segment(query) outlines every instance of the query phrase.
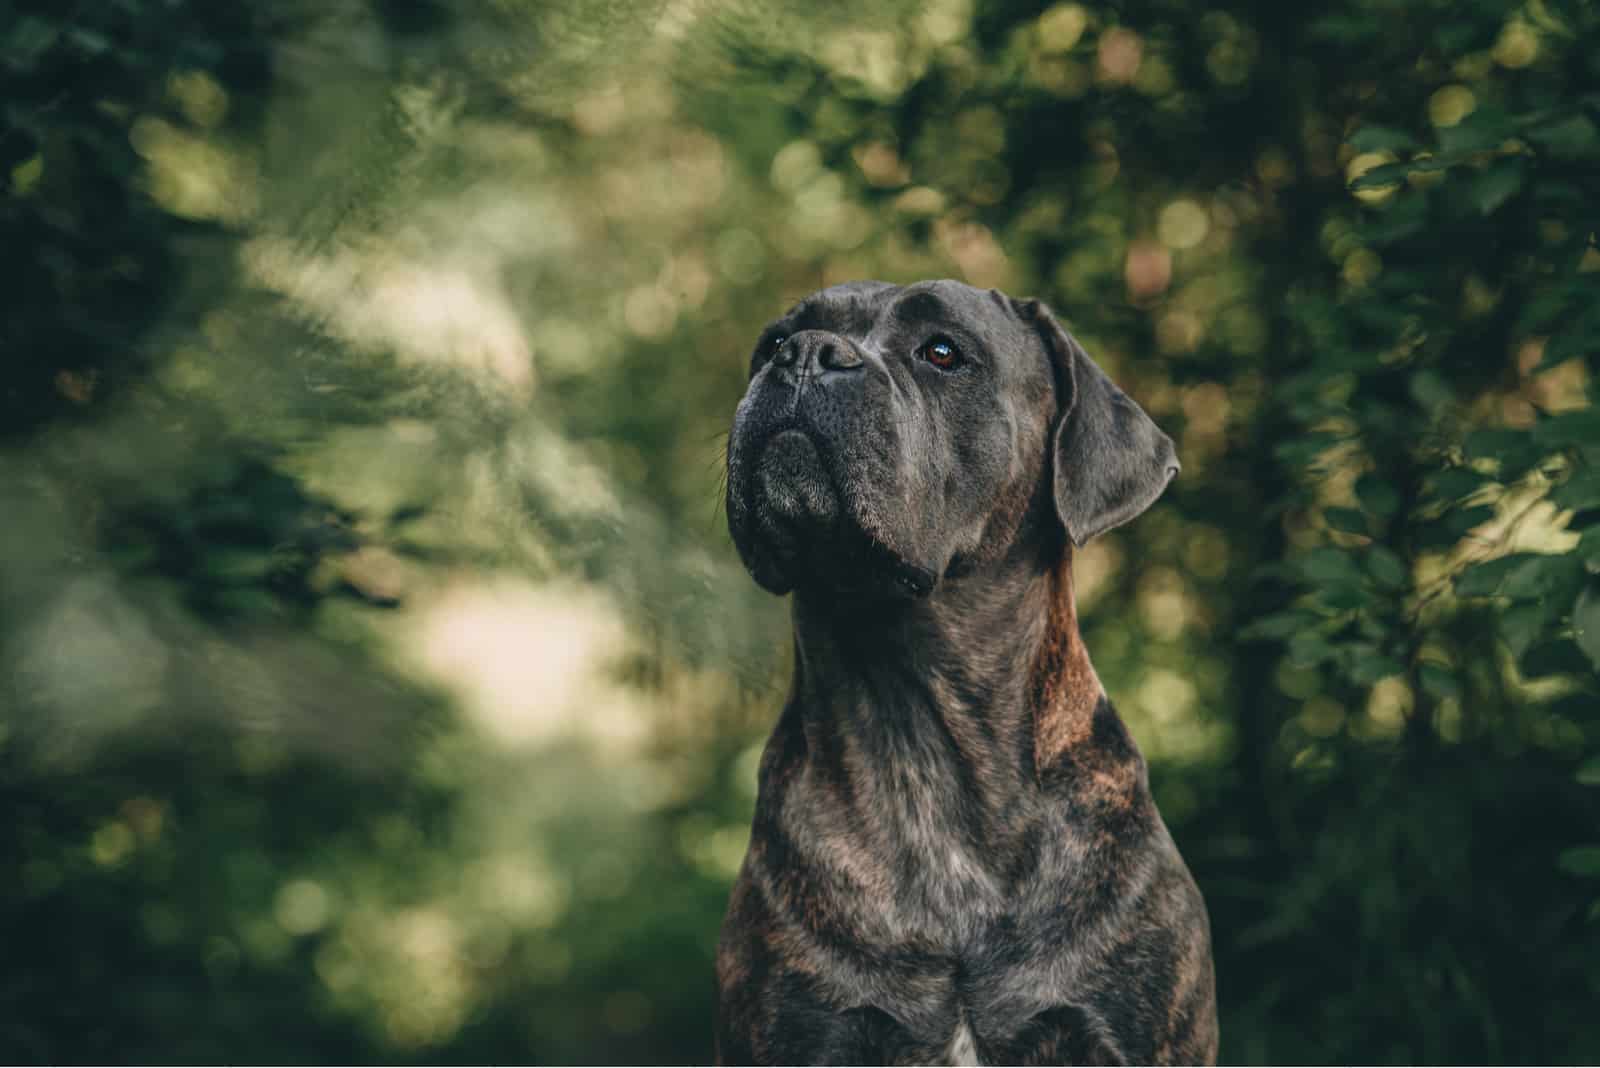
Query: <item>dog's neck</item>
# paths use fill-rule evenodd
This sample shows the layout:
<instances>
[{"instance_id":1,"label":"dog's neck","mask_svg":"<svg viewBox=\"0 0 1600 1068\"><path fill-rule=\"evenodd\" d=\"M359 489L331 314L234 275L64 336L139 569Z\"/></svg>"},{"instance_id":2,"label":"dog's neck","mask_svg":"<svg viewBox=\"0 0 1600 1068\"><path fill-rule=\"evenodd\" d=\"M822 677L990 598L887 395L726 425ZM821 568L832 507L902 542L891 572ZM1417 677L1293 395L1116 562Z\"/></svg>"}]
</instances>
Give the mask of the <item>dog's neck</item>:
<instances>
[{"instance_id":1,"label":"dog's neck","mask_svg":"<svg viewBox=\"0 0 1600 1068\"><path fill-rule=\"evenodd\" d=\"M990 815L1014 809L1018 799L1037 791L1043 772L1076 746L1090 744L1095 709L1104 694L1079 633L1073 591L1071 550L1057 545L1023 560L1011 558L941 583L927 598L888 606L862 606L797 593L794 603L796 670L789 710L803 729L809 758L855 778L870 778L934 760L947 765Z\"/></svg>"}]
</instances>

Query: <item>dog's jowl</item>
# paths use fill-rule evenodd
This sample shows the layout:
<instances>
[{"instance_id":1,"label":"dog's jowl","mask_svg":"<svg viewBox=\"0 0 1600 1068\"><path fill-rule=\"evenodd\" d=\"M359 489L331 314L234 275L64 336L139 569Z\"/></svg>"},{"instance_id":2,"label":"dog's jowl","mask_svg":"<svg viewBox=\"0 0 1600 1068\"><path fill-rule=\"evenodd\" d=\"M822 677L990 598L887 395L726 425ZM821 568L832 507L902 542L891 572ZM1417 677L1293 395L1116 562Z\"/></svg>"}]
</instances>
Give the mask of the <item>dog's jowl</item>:
<instances>
[{"instance_id":1,"label":"dog's jowl","mask_svg":"<svg viewBox=\"0 0 1600 1068\"><path fill-rule=\"evenodd\" d=\"M757 583L777 594L792 592L796 668L789 696L764 754L749 852L732 893L718 952L718 1056L726 1063L1194 1063L1214 1060L1217 1037L1207 912L1152 801L1143 760L1101 687L1078 631L1071 572L1073 548L1149 508L1179 469L1171 441L1096 365L1044 306L944 280L902 287L868 281L833 287L805 299L767 329L756 344L729 444L728 516L734 541Z\"/></svg>"}]
</instances>

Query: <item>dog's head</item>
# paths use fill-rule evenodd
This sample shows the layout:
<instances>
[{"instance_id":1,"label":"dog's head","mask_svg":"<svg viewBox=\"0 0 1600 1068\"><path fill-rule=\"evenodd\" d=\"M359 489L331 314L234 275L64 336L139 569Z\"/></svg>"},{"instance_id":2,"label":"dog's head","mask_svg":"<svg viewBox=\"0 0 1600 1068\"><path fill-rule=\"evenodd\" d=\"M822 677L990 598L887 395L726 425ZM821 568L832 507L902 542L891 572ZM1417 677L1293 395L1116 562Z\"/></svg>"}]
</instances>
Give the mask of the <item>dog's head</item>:
<instances>
[{"instance_id":1,"label":"dog's head","mask_svg":"<svg viewBox=\"0 0 1600 1068\"><path fill-rule=\"evenodd\" d=\"M924 596L946 575L1006 552L1038 499L1053 504L1051 518L1076 545L1145 511L1179 470L1172 442L1095 364L1043 305L945 280L902 287L879 282L847 282L807 297L763 331L750 360L750 384L736 412L728 449L728 514L733 540L758 583L775 593L812 588L877 595Z\"/></svg>"}]
</instances>

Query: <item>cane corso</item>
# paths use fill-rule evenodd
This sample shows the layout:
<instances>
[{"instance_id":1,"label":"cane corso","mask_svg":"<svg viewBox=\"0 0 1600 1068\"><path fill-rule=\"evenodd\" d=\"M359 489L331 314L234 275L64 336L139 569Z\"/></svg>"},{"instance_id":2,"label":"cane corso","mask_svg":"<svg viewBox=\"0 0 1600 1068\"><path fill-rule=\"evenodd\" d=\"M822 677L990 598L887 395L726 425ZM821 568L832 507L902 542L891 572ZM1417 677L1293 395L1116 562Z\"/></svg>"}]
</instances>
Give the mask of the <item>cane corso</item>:
<instances>
[{"instance_id":1,"label":"cane corso","mask_svg":"<svg viewBox=\"0 0 1600 1068\"><path fill-rule=\"evenodd\" d=\"M1045 307L950 280L903 286L857 281L806 297L759 337L729 443L727 508L732 537L755 581L774 594L792 593L795 663L791 692L763 755L750 845L731 897L719 944L717 1050L722 1063L1133 1064L1213 1062L1218 1042L1206 907L1149 795L1145 763L1102 688L1078 632L1071 573L1073 548L1146 510L1179 469L1171 440L1103 373Z\"/></svg>"}]
</instances>

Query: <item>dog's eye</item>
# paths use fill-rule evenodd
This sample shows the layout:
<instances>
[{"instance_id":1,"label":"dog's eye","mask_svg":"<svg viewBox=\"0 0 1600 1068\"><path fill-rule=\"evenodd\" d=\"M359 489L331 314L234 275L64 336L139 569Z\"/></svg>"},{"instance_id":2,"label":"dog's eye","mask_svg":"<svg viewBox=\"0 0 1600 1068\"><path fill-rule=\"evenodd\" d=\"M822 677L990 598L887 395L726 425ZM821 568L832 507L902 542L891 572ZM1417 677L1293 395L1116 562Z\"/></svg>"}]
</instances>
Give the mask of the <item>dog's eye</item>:
<instances>
[{"instance_id":1,"label":"dog's eye","mask_svg":"<svg viewBox=\"0 0 1600 1068\"><path fill-rule=\"evenodd\" d=\"M936 338L923 344L917 351L917 357L942 370L954 370L962 364L963 358L959 350L946 339Z\"/></svg>"},{"instance_id":2,"label":"dog's eye","mask_svg":"<svg viewBox=\"0 0 1600 1068\"><path fill-rule=\"evenodd\" d=\"M788 339L788 335L779 335L774 337L769 346L769 355L774 355L781 349Z\"/></svg>"}]
</instances>

